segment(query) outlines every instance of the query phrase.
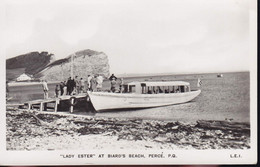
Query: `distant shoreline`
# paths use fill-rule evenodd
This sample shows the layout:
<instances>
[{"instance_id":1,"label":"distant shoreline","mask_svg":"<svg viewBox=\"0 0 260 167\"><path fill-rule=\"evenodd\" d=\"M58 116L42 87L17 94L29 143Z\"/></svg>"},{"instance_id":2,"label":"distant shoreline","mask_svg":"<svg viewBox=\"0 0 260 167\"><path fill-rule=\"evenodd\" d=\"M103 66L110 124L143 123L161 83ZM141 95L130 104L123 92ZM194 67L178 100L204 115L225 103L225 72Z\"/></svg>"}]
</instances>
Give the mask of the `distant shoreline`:
<instances>
[{"instance_id":1,"label":"distant shoreline","mask_svg":"<svg viewBox=\"0 0 260 167\"><path fill-rule=\"evenodd\" d=\"M220 73L216 72L212 73L185 73L181 74L167 73L150 74L121 74L115 75L119 78L129 78L127 79L136 78L148 77L161 76L179 76L184 75L182 76L193 75L200 75L217 74L222 74L239 73L250 73L250 71L238 71L236 72L224 72ZM38 85L42 83L40 82L8 82L9 86L23 86L34 85ZM52 84L58 83L61 81L50 81L47 83Z\"/></svg>"},{"instance_id":2,"label":"distant shoreline","mask_svg":"<svg viewBox=\"0 0 260 167\"><path fill-rule=\"evenodd\" d=\"M184 76L189 75L201 75L216 74L223 74L238 73L250 73L250 71L236 71L232 72L218 72L202 73L160 73L144 74L117 74L116 77L117 75L120 79L121 77L124 78L134 78L145 77L160 76L177 76L186 75Z\"/></svg>"}]
</instances>

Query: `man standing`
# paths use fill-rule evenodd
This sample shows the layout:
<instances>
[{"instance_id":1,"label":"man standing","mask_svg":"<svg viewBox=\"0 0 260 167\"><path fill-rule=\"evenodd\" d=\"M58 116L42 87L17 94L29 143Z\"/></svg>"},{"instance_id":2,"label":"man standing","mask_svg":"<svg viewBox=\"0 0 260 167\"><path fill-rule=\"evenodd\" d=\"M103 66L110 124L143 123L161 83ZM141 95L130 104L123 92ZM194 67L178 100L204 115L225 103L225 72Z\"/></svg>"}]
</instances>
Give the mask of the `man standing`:
<instances>
[{"instance_id":1,"label":"man standing","mask_svg":"<svg viewBox=\"0 0 260 167\"><path fill-rule=\"evenodd\" d=\"M69 77L66 83L67 89L67 95L71 94L70 93L70 77Z\"/></svg>"},{"instance_id":2,"label":"man standing","mask_svg":"<svg viewBox=\"0 0 260 167\"><path fill-rule=\"evenodd\" d=\"M83 93L84 91L85 86L85 82L82 77L80 80L80 93Z\"/></svg>"},{"instance_id":3,"label":"man standing","mask_svg":"<svg viewBox=\"0 0 260 167\"><path fill-rule=\"evenodd\" d=\"M90 90L91 86L91 82L90 82L92 78L92 76L88 75L87 81L88 83L88 90Z\"/></svg>"},{"instance_id":4,"label":"man standing","mask_svg":"<svg viewBox=\"0 0 260 167\"><path fill-rule=\"evenodd\" d=\"M96 75L93 77L92 78L90 81L90 91L96 91L97 82L96 77Z\"/></svg>"},{"instance_id":5,"label":"man standing","mask_svg":"<svg viewBox=\"0 0 260 167\"><path fill-rule=\"evenodd\" d=\"M67 95L70 95L71 93L71 86L72 88L71 81L72 81L70 76L67 81Z\"/></svg>"},{"instance_id":6,"label":"man standing","mask_svg":"<svg viewBox=\"0 0 260 167\"><path fill-rule=\"evenodd\" d=\"M64 87L65 85L62 81L59 86L60 86L60 95L62 96L64 92Z\"/></svg>"},{"instance_id":7,"label":"man standing","mask_svg":"<svg viewBox=\"0 0 260 167\"><path fill-rule=\"evenodd\" d=\"M48 99L48 92L49 88L48 90L47 80L43 80L42 84L43 88L44 95L44 99Z\"/></svg>"},{"instance_id":8,"label":"man standing","mask_svg":"<svg viewBox=\"0 0 260 167\"><path fill-rule=\"evenodd\" d=\"M98 74L97 79L97 91L101 91L102 89L103 79L102 75Z\"/></svg>"},{"instance_id":9,"label":"man standing","mask_svg":"<svg viewBox=\"0 0 260 167\"><path fill-rule=\"evenodd\" d=\"M123 88L124 82L122 77L120 80L119 86L119 90L121 94L123 91L124 86Z\"/></svg>"},{"instance_id":10,"label":"man standing","mask_svg":"<svg viewBox=\"0 0 260 167\"><path fill-rule=\"evenodd\" d=\"M79 94L80 84L80 82L77 75L75 78L75 82L76 94Z\"/></svg>"},{"instance_id":11,"label":"man standing","mask_svg":"<svg viewBox=\"0 0 260 167\"><path fill-rule=\"evenodd\" d=\"M116 78L112 78L111 85L111 91L114 93L116 89L116 85L117 83L115 79Z\"/></svg>"},{"instance_id":12,"label":"man standing","mask_svg":"<svg viewBox=\"0 0 260 167\"><path fill-rule=\"evenodd\" d=\"M71 93L74 94L75 93L76 95L76 82L74 78L73 78L71 82L72 84L72 88Z\"/></svg>"},{"instance_id":13,"label":"man standing","mask_svg":"<svg viewBox=\"0 0 260 167\"><path fill-rule=\"evenodd\" d=\"M112 81L112 79L115 79L116 82L117 78L113 73L109 78L110 81Z\"/></svg>"},{"instance_id":14,"label":"man standing","mask_svg":"<svg viewBox=\"0 0 260 167\"><path fill-rule=\"evenodd\" d=\"M117 81L116 83L117 78L113 73L109 78L109 79L111 82L111 91L114 92L115 92L116 88Z\"/></svg>"}]
</instances>

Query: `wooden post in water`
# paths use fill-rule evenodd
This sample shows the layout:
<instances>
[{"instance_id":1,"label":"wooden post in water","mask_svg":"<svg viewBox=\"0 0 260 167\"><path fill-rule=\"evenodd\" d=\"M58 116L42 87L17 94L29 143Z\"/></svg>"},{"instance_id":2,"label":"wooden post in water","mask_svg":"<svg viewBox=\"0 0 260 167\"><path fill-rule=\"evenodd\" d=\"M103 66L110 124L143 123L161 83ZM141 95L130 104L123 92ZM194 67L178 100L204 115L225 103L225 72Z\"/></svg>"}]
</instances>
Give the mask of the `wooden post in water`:
<instances>
[{"instance_id":1,"label":"wooden post in water","mask_svg":"<svg viewBox=\"0 0 260 167\"><path fill-rule=\"evenodd\" d=\"M43 110L46 111L47 111L47 103L43 103L44 107Z\"/></svg>"},{"instance_id":2,"label":"wooden post in water","mask_svg":"<svg viewBox=\"0 0 260 167\"><path fill-rule=\"evenodd\" d=\"M28 103L28 108L29 112L31 109L31 105L32 104Z\"/></svg>"},{"instance_id":3,"label":"wooden post in water","mask_svg":"<svg viewBox=\"0 0 260 167\"><path fill-rule=\"evenodd\" d=\"M73 113L73 109L74 107L73 106L74 102L74 98L71 99L71 104L72 104L70 108L70 112Z\"/></svg>"},{"instance_id":4,"label":"wooden post in water","mask_svg":"<svg viewBox=\"0 0 260 167\"><path fill-rule=\"evenodd\" d=\"M41 102L40 105L40 111L43 111L43 102Z\"/></svg>"},{"instance_id":5,"label":"wooden post in water","mask_svg":"<svg viewBox=\"0 0 260 167\"><path fill-rule=\"evenodd\" d=\"M55 101L55 107L54 112L57 112L57 108L60 101L61 100L57 99Z\"/></svg>"}]
</instances>

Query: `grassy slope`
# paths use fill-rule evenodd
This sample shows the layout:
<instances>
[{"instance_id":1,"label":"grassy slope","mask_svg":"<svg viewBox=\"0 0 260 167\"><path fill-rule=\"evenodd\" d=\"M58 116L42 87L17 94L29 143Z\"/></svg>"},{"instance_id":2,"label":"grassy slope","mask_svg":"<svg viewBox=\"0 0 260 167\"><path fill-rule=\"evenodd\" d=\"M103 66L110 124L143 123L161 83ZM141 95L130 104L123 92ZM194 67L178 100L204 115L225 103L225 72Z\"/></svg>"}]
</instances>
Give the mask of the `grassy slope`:
<instances>
[{"instance_id":1,"label":"grassy slope","mask_svg":"<svg viewBox=\"0 0 260 167\"><path fill-rule=\"evenodd\" d=\"M6 67L7 71L6 72L6 78L9 80L11 80L17 77L23 73L32 74L32 75L40 71L44 68L50 63L50 61L52 54L50 54L47 52L40 52L42 53L36 52L33 52L29 53L11 58L6 60Z\"/></svg>"}]
</instances>

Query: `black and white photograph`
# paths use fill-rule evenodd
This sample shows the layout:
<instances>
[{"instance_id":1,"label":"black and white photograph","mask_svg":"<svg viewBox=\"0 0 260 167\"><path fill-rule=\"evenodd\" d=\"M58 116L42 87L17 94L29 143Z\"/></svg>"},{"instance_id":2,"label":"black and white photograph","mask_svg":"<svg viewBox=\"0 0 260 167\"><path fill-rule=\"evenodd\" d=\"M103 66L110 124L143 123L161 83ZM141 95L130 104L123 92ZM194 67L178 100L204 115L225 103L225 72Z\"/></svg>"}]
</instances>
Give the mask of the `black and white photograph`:
<instances>
[{"instance_id":1,"label":"black and white photograph","mask_svg":"<svg viewBox=\"0 0 260 167\"><path fill-rule=\"evenodd\" d=\"M35 165L136 164L257 164L257 104L256 5L256 0L52 0L8 0L1 6L4 10L3 25L4 29L1 52L2 82L2 88L7 87L1 100L0 131L0 165Z\"/></svg>"}]
</instances>

